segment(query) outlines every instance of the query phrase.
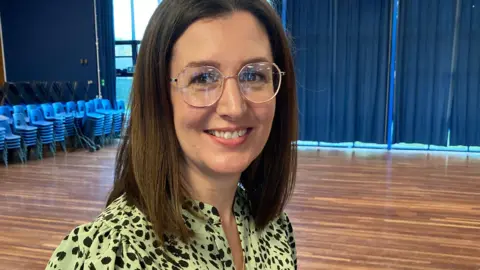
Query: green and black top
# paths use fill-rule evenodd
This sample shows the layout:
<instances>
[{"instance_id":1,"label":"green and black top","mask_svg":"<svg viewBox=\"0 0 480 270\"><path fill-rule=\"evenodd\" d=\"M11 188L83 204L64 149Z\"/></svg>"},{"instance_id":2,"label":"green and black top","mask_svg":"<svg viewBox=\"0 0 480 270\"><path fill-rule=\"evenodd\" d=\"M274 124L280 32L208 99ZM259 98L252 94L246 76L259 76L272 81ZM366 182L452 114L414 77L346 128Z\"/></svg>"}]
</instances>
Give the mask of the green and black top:
<instances>
[{"instance_id":1,"label":"green and black top","mask_svg":"<svg viewBox=\"0 0 480 270\"><path fill-rule=\"evenodd\" d=\"M60 244L53 254L46 268L47 270L108 269L176 269L235 269L232 255L221 224L217 209L210 205L196 201L190 201L196 214L183 209L183 216L186 224L195 234L193 239L186 244L173 237L167 239L164 245L160 246L156 239L154 230L144 214L137 208L128 204L125 195L117 199L94 221L75 228ZM285 213L272 222L263 230L257 229L250 213L250 205L244 190L239 187L236 193L233 210L236 220L244 256L245 268L251 270L270 269L297 269L295 241L291 224Z\"/></svg>"}]
</instances>

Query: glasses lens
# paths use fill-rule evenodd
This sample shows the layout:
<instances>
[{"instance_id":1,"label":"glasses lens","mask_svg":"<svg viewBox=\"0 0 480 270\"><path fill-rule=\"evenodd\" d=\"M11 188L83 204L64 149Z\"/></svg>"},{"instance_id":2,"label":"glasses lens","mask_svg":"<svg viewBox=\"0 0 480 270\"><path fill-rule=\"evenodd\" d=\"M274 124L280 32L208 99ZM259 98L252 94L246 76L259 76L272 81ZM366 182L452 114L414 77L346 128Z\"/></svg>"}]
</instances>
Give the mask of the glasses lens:
<instances>
[{"instance_id":1,"label":"glasses lens","mask_svg":"<svg viewBox=\"0 0 480 270\"><path fill-rule=\"evenodd\" d=\"M270 63L253 63L245 66L241 71L239 75L239 80L240 86L246 98L253 102L259 103L264 102L269 100L275 96L279 89L280 79L280 70L274 65Z\"/></svg>"},{"instance_id":2,"label":"glasses lens","mask_svg":"<svg viewBox=\"0 0 480 270\"><path fill-rule=\"evenodd\" d=\"M188 67L177 77L178 88L182 90L184 94L184 98L186 102L193 106L207 106L216 101L221 92L222 76L216 68L210 67Z\"/></svg>"}]
</instances>

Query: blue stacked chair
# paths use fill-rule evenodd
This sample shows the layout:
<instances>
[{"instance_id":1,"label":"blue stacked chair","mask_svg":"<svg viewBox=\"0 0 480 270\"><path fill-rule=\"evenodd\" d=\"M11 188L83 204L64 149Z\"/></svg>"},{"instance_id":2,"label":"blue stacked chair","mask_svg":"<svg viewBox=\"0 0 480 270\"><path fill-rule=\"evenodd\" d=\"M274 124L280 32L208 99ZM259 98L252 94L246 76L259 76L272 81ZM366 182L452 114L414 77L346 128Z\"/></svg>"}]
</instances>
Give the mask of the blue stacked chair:
<instances>
[{"instance_id":1,"label":"blue stacked chair","mask_svg":"<svg viewBox=\"0 0 480 270\"><path fill-rule=\"evenodd\" d=\"M125 102L123 100L119 99L120 100L116 100L115 107L116 110L122 112L122 130L125 124L125 119L127 119L128 118L126 109L125 104Z\"/></svg>"},{"instance_id":2,"label":"blue stacked chair","mask_svg":"<svg viewBox=\"0 0 480 270\"><path fill-rule=\"evenodd\" d=\"M125 112L125 102L123 100L119 99L117 101L116 99L115 109L119 111Z\"/></svg>"},{"instance_id":3,"label":"blue stacked chair","mask_svg":"<svg viewBox=\"0 0 480 270\"><path fill-rule=\"evenodd\" d=\"M55 155L56 149L55 150L54 131L53 122L46 122L40 109L33 109L28 111L30 120L31 120L31 125L38 128L38 137L40 141L40 144L43 150L43 145L49 145L50 150L54 156Z\"/></svg>"},{"instance_id":4,"label":"blue stacked chair","mask_svg":"<svg viewBox=\"0 0 480 270\"><path fill-rule=\"evenodd\" d=\"M83 107L83 111L79 111L75 102L71 101L66 103L66 109L67 113L71 113L73 115L74 119L74 127L78 130L82 128L82 122L84 117L85 111L85 107Z\"/></svg>"},{"instance_id":5,"label":"blue stacked chair","mask_svg":"<svg viewBox=\"0 0 480 270\"><path fill-rule=\"evenodd\" d=\"M12 150L16 152L22 163L26 162L25 161L25 156L22 148L21 141L21 137L13 134L11 128L10 129L9 119L4 116L0 116L0 127L2 127L5 131L5 141L4 152L6 152L9 150ZM6 162L5 165L8 166L8 162ZM5 161L5 153L4 154L4 163Z\"/></svg>"},{"instance_id":6,"label":"blue stacked chair","mask_svg":"<svg viewBox=\"0 0 480 270\"><path fill-rule=\"evenodd\" d=\"M65 106L60 102L52 103L55 115L55 116L59 116L64 118L64 123L67 137L70 137L75 135L74 124L74 114L66 111Z\"/></svg>"},{"instance_id":7,"label":"blue stacked chair","mask_svg":"<svg viewBox=\"0 0 480 270\"><path fill-rule=\"evenodd\" d=\"M97 137L100 139L100 145L104 145L104 132L105 116L101 114L95 112L94 104L91 102L80 101L77 103L79 111L84 111L84 117L82 123L83 128L83 132L91 141L95 142Z\"/></svg>"},{"instance_id":8,"label":"blue stacked chair","mask_svg":"<svg viewBox=\"0 0 480 270\"><path fill-rule=\"evenodd\" d=\"M54 139L55 143L60 143L63 151L66 152L65 137L66 139L66 131L64 121L65 121L64 117L60 116L55 116L55 113L52 105L47 103L41 105L42 110L44 117L47 121L53 122L54 126Z\"/></svg>"},{"instance_id":9,"label":"blue stacked chair","mask_svg":"<svg viewBox=\"0 0 480 270\"><path fill-rule=\"evenodd\" d=\"M8 155L5 143L5 128L1 127L0 128L0 152L1 152L3 157L2 158L6 167L8 164Z\"/></svg>"},{"instance_id":10,"label":"blue stacked chair","mask_svg":"<svg viewBox=\"0 0 480 270\"><path fill-rule=\"evenodd\" d=\"M26 156L27 161L29 157L29 149L34 146L36 149L37 158L42 160L42 151L40 151L41 147L42 147L38 139L37 132L39 128L27 125L25 117L22 113L14 113L13 116L14 128L14 132L21 137L23 150Z\"/></svg>"},{"instance_id":11,"label":"blue stacked chair","mask_svg":"<svg viewBox=\"0 0 480 270\"><path fill-rule=\"evenodd\" d=\"M7 106L0 106L0 115L5 116L9 124L11 125L13 120L12 111L11 107Z\"/></svg>"},{"instance_id":12,"label":"blue stacked chair","mask_svg":"<svg viewBox=\"0 0 480 270\"><path fill-rule=\"evenodd\" d=\"M79 142L83 148L88 147L91 151L95 151L97 149L96 144L83 134L82 129L82 122L85 115L85 104L83 104L83 106L79 112L77 109L77 105L75 102L71 101L66 103L66 111L74 116L74 127L76 135L75 138L75 149L77 146Z\"/></svg>"},{"instance_id":13,"label":"blue stacked chair","mask_svg":"<svg viewBox=\"0 0 480 270\"><path fill-rule=\"evenodd\" d=\"M117 111L121 111L122 113L122 118L125 119L126 111L125 102L123 100L119 99L117 99L115 104L115 108Z\"/></svg>"},{"instance_id":14,"label":"blue stacked chair","mask_svg":"<svg viewBox=\"0 0 480 270\"><path fill-rule=\"evenodd\" d=\"M104 109L113 112L113 131L115 136L121 135L120 134L122 130L123 120L123 116L124 112L121 110L115 110L111 105L110 101L106 99L102 99L101 101Z\"/></svg>"},{"instance_id":15,"label":"blue stacked chair","mask_svg":"<svg viewBox=\"0 0 480 270\"><path fill-rule=\"evenodd\" d=\"M92 101L88 101L94 104L94 110L96 113L103 114L105 117L105 123L103 133L103 137L108 139L109 142L111 142L113 138L113 119L115 112L112 110L108 110L104 108L103 104L101 99L96 99Z\"/></svg>"},{"instance_id":16,"label":"blue stacked chair","mask_svg":"<svg viewBox=\"0 0 480 270\"><path fill-rule=\"evenodd\" d=\"M38 108L38 106L34 104L29 104L27 105L26 106L27 111L27 115L30 119L30 114L29 112L33 110Z\"/></svg>"},{"instance_id":17,"label":"blue stacked chair","mask_svg":"<svg viewBox=\"0 0 480 270\"><path fill-rule=\"evenodd\" d=\"M24 105L14 105L13 108L14 115L16 113L20 113L24 115L25 119L26 122L29 123L28 113L27 112L27 107Z\"/></svg>"},{"instance_id":18,"label":"blue stacked chair","mask_svg":"<svg viewBox=\"0 0 480 270\"><path fill-rule=\"evenodd\" d=\"M79 142L83 149L84 147L82 140L83 135L81 132L81 122L83 118L83 114L77 112L77 106L75 102L71 101L70 101L65 104L65 107L66 113L71 114L73 119L73 127L75 138L74 144L74 148L78 148Z\"/></svg>"},{"instance_id":19,"label":"blue stacked chair","mask_svg":"<svg viewBox=\"0 0 480 270\"><path fill-rule=\"evenodd\" d=\"M10 105L7 104L3 106L7 108L8 108L9 112L10 110L10 115L13 115L14 111L13 112L13 107Z\"/></svg>"},{"instance_id":20,"label":"blue stacked chair","mask_svg":"<svg viewBox=\"0 0 480 270\"><path fill-rule=\"evenodd\" d=\"M84 115L86 112L86 102L82 100L78 101L77 102L77 112Z\"/></svg>"}]
</instances>

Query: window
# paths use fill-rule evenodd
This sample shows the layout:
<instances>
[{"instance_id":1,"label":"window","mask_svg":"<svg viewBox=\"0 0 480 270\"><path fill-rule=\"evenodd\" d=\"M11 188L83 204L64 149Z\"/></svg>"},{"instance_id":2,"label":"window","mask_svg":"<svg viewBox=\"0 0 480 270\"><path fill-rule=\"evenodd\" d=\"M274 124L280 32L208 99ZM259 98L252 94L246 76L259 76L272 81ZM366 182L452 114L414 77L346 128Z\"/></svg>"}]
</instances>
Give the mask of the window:
<instances>
[{"instance_id":1,"label":"window","mask_svg":"<svg viewBox=\"0 0 480 270\"><path fill-rule=\"evenodd\" d=\"M133 40L132 31L132 19L131 4L131 0L113 0L114 12L114 22L115 40Z\"/></svg>"},{"instance_id":2,"label":"window","mask_svg":"<svg viewBox=\"0 0 480 270\"><path fill-rule=\"evenodd\" d=\"M134 0L134 15L135 35L133 39L138 40L142 40L145 30L150 19L158 5L158 0Z\"/></svg>"},{"instance_id":3,"label":"window","mask_svg":"<svg viewBox=\"0 0 480 270\"><path fill-rule=\"evenodd\" d=\"M132 58L124 58L116 57L115 61L116 67L116 68L120 74L117 75L121 76L128 76L132 74L133 72L133 62Z\"/></svg>"},{"instance_id":4,"label":"window","mask_svg":"<svg viewBox=\"0 0 480 270\"><path fill-rule=\"evenodd\" d=\"M150 19L161 0L112 0L114 5L115 44L117 76L132 76L136 62L141 40Z\"/></svg>"},{"instance_id":5,"label":"window","mask_svg":"<svg viewBox=\"0 0 480 270\"><path fill-rule=\"evenodd\" d=\"M140 46L145 30L150 19L158 5L163 0L112 0L114 7L115 46L115 60L117 79L117 99L127 100L130 92L132 81L132 77L135 70L136 61Z\"/></svg>"},{"instance_id":6,"label":"window","mask_svg":"<svg viewBox=\"0 0 480 270\"><path fill-rule=\"evenodd\" d=\"M133 61L132 45L128 44L124 45L118 45L118 43L115 47L116 62L117 75L122 76L127 76L133 73L134 59Z\"/></svg>"},{"instance_id":7,"label":"window","mask_svg":"<svg viewBox=\"0 0 480 270\"><path fill-rule=\"evenodd\" d=\"M115 43L115 48L116 68L117 76L125 77L132 76L134 71L137 57L138 53L138 47L141 41L129 40L123 41L118 39Z\"/></svg>"},{"instance_id":8,"label":"window","mask_svg":"<svg viewBox=\"0 0 480 270\"><path fill-rule=\"evenodd\" d=\"M123 57L127 56L132 57L132 46L130 45L116 45L115 48L115 55L118 57Z\"/></svg>"}]
</instances>

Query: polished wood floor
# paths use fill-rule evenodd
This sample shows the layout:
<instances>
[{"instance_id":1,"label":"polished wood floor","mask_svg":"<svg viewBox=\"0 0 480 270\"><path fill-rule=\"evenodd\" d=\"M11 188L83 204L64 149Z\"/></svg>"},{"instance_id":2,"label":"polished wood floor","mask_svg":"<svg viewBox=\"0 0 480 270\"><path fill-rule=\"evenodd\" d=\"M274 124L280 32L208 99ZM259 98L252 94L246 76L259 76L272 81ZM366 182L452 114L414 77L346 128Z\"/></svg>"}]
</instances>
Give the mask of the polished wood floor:
<instances>
[{"instance_id":1,"label":"polished wood floor","mask_svg":"<svg viewBox=\"0 0 480 270\"><path fill-rule=\"evenodd\" d=\"M295 194L287 210L294 226L298 249L299 269L469 269L480 270L480 156L454 153L393 152L362 150L321 150L300 152L298 179ZM22 165L13 165L8 168L0 167L0 269L43 269L53 250L60 241L74 226L91 221L102 209L106 195L112 183L112 170L115 147L94 153L79 151Z\"/></svg>"}]
</instances>

